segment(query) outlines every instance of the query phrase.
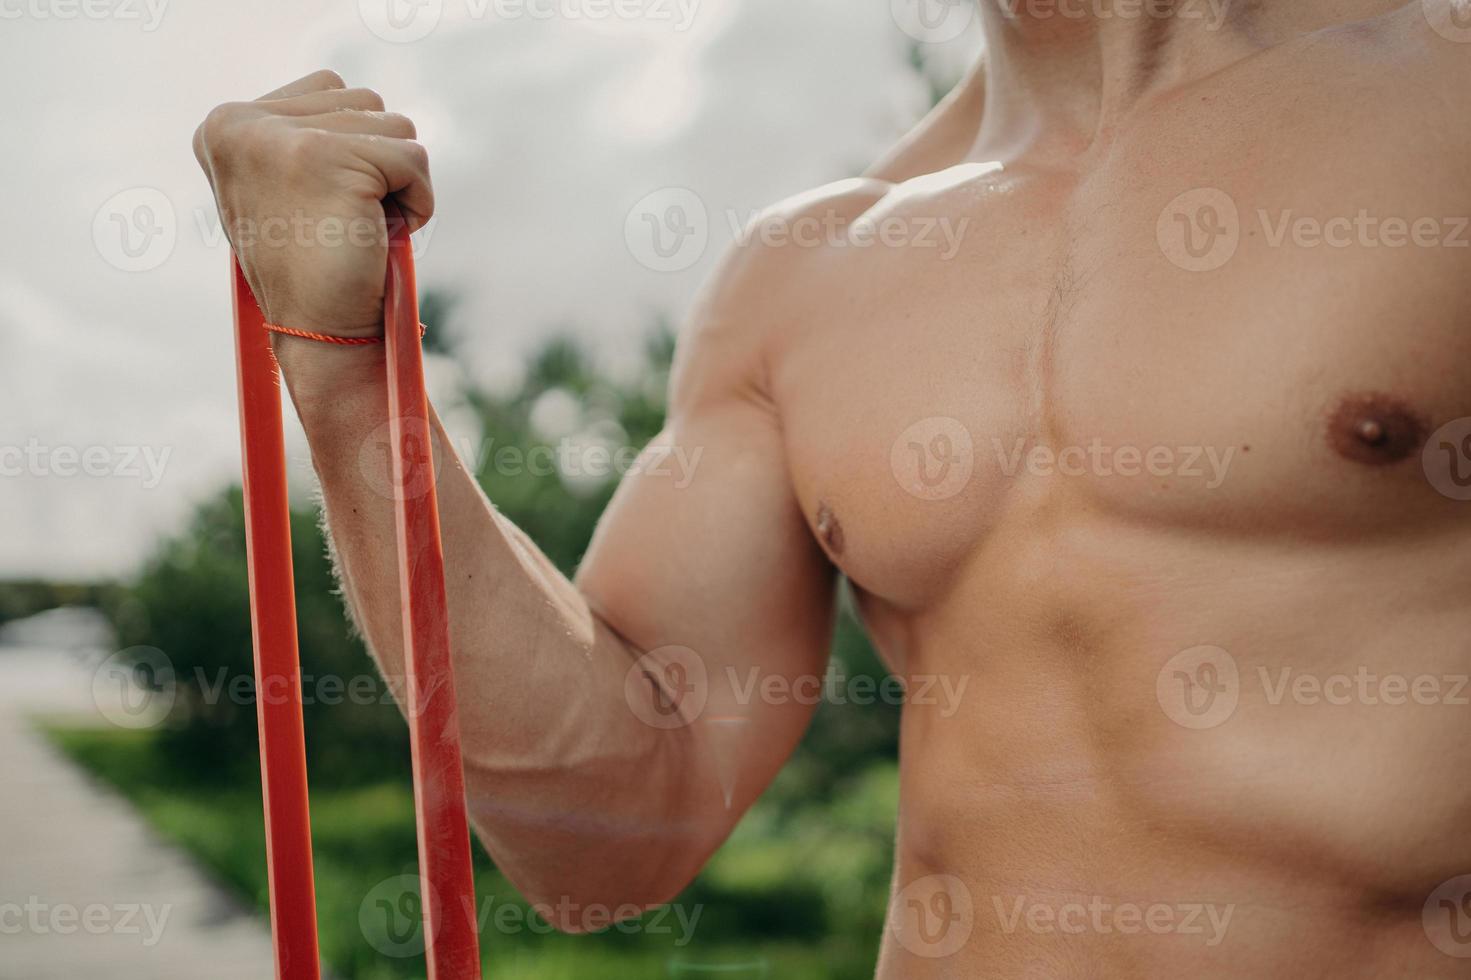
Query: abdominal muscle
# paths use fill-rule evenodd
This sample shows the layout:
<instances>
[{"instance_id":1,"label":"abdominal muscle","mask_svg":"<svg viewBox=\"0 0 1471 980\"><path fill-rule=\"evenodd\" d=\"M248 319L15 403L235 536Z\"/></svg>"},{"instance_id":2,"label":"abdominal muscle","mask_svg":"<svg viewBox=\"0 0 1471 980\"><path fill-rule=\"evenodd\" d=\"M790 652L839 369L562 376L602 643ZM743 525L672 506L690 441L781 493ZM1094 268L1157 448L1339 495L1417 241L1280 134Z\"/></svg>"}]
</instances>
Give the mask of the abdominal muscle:
<instances>
[{"instance_id":1,"label":"abdominal muscle","mask_svg":"<svg viewBox=\"0 0 1471 980\"><path fill-rule=\"evenodd\" d=\"M908 648L889 652L908 680L901 757L902 787L895 882L879 977L1140 977L1461 976L1471 972L1471 877L1471 835L1465 832L1471 812L1471 689L1470 623L1451 581L1433 574L1438 545L1415 561L1425 574L1418 589L1373 598L1384 556L1257 543L1192 557L1193 544L1093 535L1040 537L1041 554L1018 554L1009 574L969 572L940 604L903 622L870 596L863 603L875 635L909 637Z\"/></svg>"}]
</instances>

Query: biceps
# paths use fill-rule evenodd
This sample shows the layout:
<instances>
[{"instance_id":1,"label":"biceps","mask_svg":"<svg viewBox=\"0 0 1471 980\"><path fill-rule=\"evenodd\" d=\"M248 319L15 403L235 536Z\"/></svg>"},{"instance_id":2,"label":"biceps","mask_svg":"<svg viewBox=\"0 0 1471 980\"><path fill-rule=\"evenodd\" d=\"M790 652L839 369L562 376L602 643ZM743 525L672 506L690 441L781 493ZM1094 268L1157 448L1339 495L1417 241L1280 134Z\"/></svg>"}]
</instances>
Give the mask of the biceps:
<instances>
[{"instance_id":1,"label":"biceps","mask_svg":"<svg viewBox=\"0 0 1471 980\"><path fill-rule=\"evenodd\" d=\"M789 486L778 427L756 407L738 404L671 426L654 441L620 488L601 523L578 576L578 586L602 619L642 652L678 645L693 651L705 667L708 696L704 718L745 719L760 738L746 740L753 751L741 764L763 771L762 785L791 751L812 714L811 698L793 697L791 691L810 691L824 668L832 627L834 574L812 538Z\"/></svg>"}]
</instances>

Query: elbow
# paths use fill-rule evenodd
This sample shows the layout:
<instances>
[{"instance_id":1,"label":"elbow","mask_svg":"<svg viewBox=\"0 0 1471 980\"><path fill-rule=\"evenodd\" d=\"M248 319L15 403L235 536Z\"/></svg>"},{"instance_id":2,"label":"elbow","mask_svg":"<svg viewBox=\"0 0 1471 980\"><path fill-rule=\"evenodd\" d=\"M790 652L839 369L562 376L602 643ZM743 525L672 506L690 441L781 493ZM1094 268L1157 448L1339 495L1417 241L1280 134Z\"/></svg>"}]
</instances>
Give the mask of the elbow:
<instances>
[{"instance_id":1,"label":"elbow","mask_svg":"<svg viewBox=\"0 0 1471 980\"><path fill-rule=\"evenodd\" d=\"M480 840L513 887L553 929L572 934L598 932L638 918L650 910L670 905L690 884L733 828L738 812L725 807L719 795L701 794L717 802L695 805L685 784L669 775L691 769L677 760L608 765L599 757L582 766L487 765L485 759L469 753L466 766L469 816ZM641 770L649 775L640 783L628 775ZM671 751L665 741L659 751Z\"/></svg>"},{"instance_id":2,"label":"elbow","mask_svg":"<svg viewBox=\"0 0 1471 980\"><path fill-rule=\"evenodd\" d=\"M571 934L596 933L640 918L655 909L670 906L675 921L690 921L691 910L676 905L677 898L693 881L715 847L693 846L694 841L669 839L635 841L541 841L529 847L511 848L496 845L482 832L481 838L495 859L499 869L536 914L556 931Z\"/></svg>"},{"instance_id":3,"label":"elbow","mask_svg":"<svg viewBox=\"0 0 1471 980\"><path fill-rule=\"evenodd\" d=\"M674 905L674 917L681 922L698 920L699 908L693 914L675 904L676 898L693 879L693 874L688 880L660 889L636 886L613 886L604 883L564 881L558 885L540 881L533 887L523 887L512 880L533 911L552 928L559 932L572 935L598 933L639 919L651 911Z\"/></svg>"}]
</instances>

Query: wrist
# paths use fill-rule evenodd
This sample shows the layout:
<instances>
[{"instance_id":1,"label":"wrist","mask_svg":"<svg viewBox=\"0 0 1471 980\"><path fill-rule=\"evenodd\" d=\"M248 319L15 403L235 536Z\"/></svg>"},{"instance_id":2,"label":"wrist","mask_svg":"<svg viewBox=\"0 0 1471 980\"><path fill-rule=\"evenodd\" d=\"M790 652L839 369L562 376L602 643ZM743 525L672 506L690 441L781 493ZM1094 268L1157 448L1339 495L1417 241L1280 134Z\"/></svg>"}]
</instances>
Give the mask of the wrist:
<instances>
[{"instance_id":1,"label":"wrist","mask_svg":"<svg viewBox=\"0 0 1471 980\"><path fill-rule=\"evenodd\" d=\"M364 397L375 404L386 397L386 358L384 345L340 346L288 335L272 334L271 343L285 383L305 427L320 416L343 412L356 414Z\"/></svg>"}]
</instances>

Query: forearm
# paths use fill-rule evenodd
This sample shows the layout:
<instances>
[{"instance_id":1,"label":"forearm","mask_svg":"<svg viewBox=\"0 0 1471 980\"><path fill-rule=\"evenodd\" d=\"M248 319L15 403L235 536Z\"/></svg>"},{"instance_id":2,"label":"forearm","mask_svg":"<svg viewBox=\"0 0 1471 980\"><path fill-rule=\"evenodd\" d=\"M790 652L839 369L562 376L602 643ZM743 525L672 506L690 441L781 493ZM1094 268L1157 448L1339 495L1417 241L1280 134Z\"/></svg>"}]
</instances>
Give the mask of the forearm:
<instances>
[{"instance_id":1,"label":"forearm","mask_svg":"<svg viewBox=\"0 0 1471 980\"><path fill-rule=\"evenodd\" d=\"M659 445L691 451L683 478L646 470L623 481L579 571L580 592L493 510L434 422L450 635L471 816L500 866L533 898L621 905L663 900L688 881L790 755L812 715L812 704L752 693L816 676L823 666L831 628L832 570L809 534L786 467L780 420L765 389L764 332L741 327L773 322L759 309L770 293L744 251L730 259L696 319L703 322L671 385L670 427ZM309 74L254 101L217 106L196 132L194 145L251 290L271 321L351 339L379 333L388 251L383 199L391 195L415 231L435 212L427 155L409 118L387 111L381 98L326 71ZM344 591L368 644L391 682L402 683L403 654L382 345L340 347L281 337L277 355L310 443ZM318 215L379 232L341 247L232 234L282 214ZM687 654L702 674L692 706L669 658Z\"/></svg>"},{"instance_id":2,"label":"forearm","mask_svg":"<svg viewBox=\"0 0 1471 980\"><path fill-rule=\"evenodd\" d=\"M523 535L493 509L434 418L433 427L452 650L471 815L481 836L512 880L537 900L556 901L575 887L578 902L645 904L668 899L721 836L720 815L698 801L719 800L718 790L698 792L709 766L698 765L693 726L658 729L642 723L625 699L625 678L640 654L595 615L578 591ZM404 668L393 506L383 426L388 417L382 348L326 349L287 337L277 347L289 388L307 433L344 591L354 616L383 672L400 692Z\"/></svg>"}]
</instances>

